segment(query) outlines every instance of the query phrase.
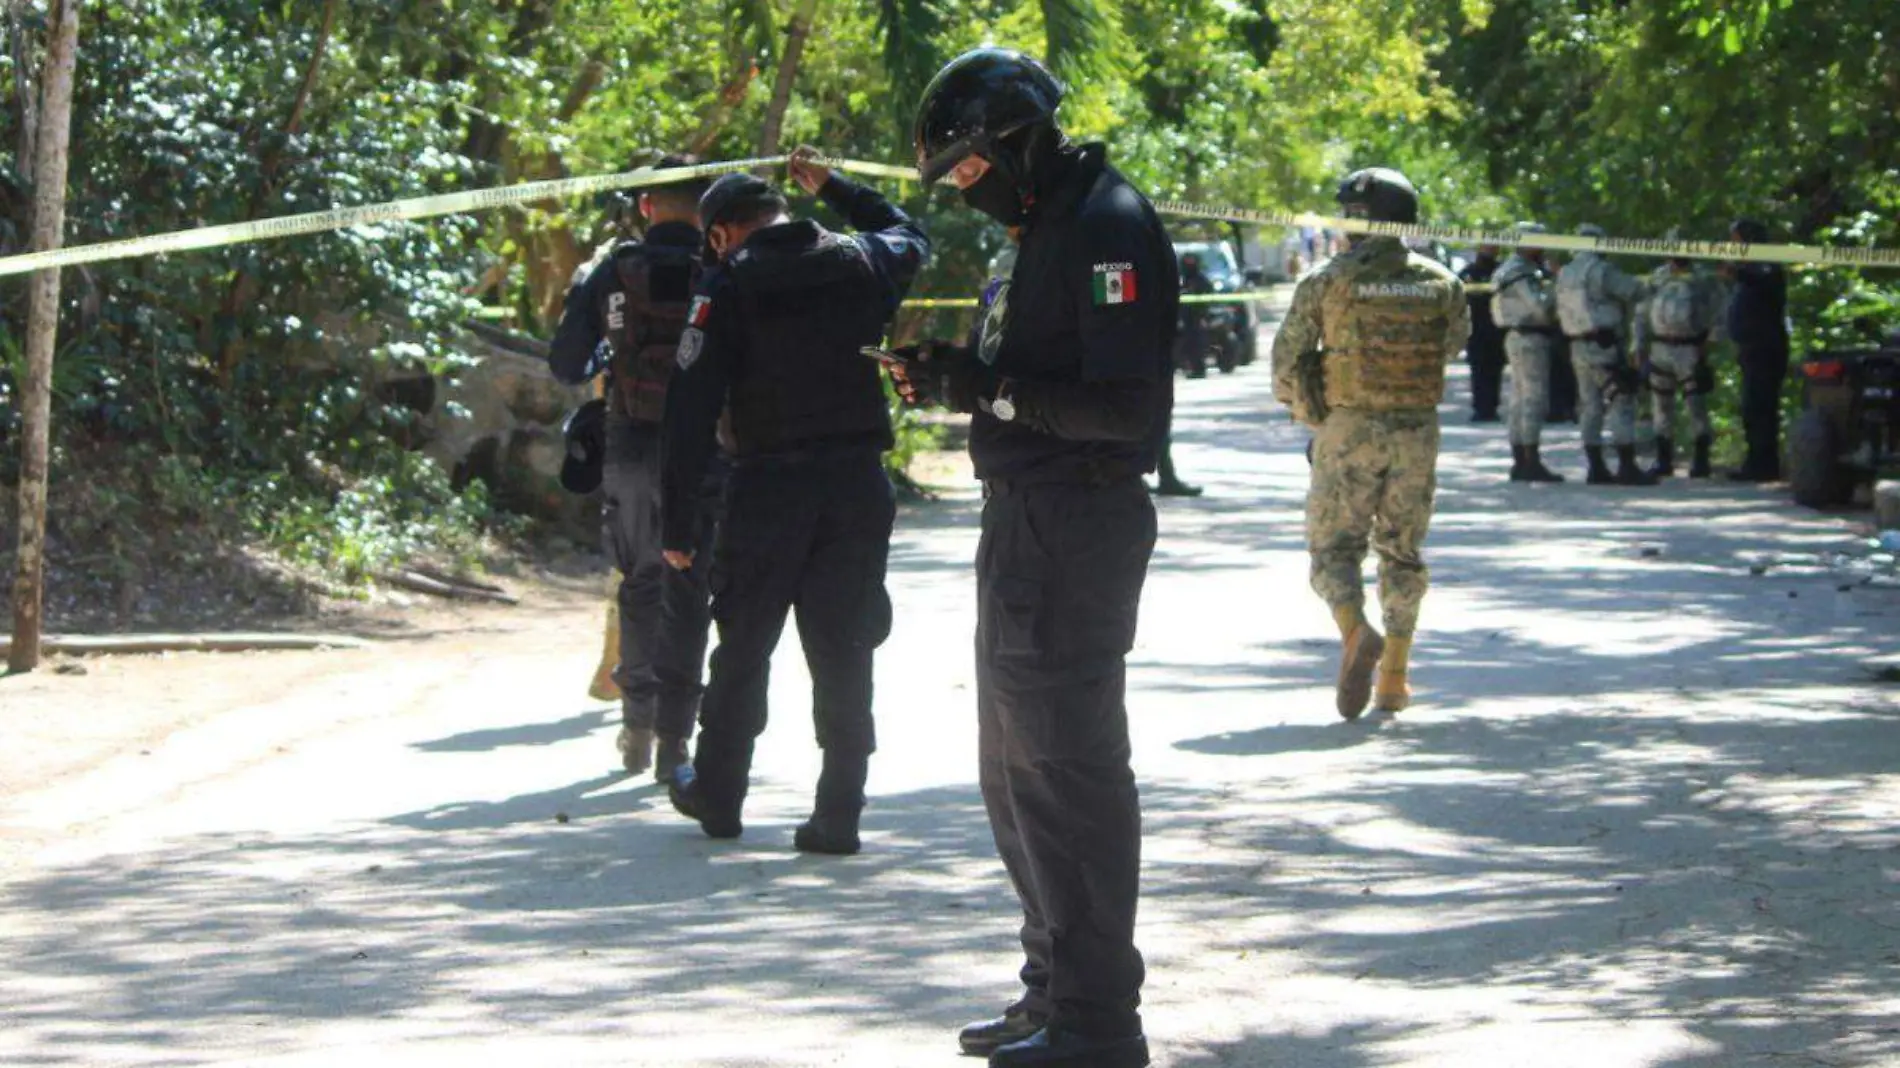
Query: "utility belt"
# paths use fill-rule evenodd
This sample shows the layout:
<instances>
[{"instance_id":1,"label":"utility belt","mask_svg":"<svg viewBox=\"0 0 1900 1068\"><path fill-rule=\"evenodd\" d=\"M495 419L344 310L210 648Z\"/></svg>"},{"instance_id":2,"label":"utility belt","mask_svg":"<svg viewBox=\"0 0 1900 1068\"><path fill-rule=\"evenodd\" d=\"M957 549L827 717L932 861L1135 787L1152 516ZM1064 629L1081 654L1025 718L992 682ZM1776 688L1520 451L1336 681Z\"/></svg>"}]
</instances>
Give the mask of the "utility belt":
<instances>
[{"instance_id":1,"label":"utility belt","mask_svg":"<svg viewBox=\"0 0 1900 1068\"><path fill-rule=\"evenodd\" d=\"M1555 337L1561 334L1559 328L1552 326L1504 326L1505 332L1537 336L1544 336Z\"/></svg>"},{"instance_id":2,"label":"utility belt","mask_svg":"<svg viewBox=\"0 0 1900 1068\"><path fill-rule=\"evenodd\" d=\"M1609 328L1604 328L1582 334L1569 334L1565 335L1567 339L1573 342L1582 342L1594 344L1606 348L1616 348L1620 342L1620 335L1616 330Z\"/></svg>"},{"instance_id":3,"label":"utility belt","mask_svg":"<svg viewBox=\"0 0 1900 1068\"><path fill-rule=\"evenodd\" d=\"M1710 335L1706 332L1698 335L1688 336L1665 336L1657 335L1652 337L1652 342L1664 344L1690 346L1701 346L1707 342Z\"/></svg>"},{"instance_id":4,"label":"utility belt","mask_svg":"<svg viewBox=\"0 0 1900 1068\"><path fill-rule=\"evenodd\" d=\"M876 431L807 440L794 445L765 452L735 456L733 463L736 469L749 470L765 469L847 458L880 457L887 447L885 436Z\"/></svg>"},{"instance_id":5,"label":"utility belt","mask_svg":"<svg viewBox=\"0 0 1900 1068\"><path fill-rule=\"evenodd\" d=\"M987 499L994 496L1016 494L1032 487L1045 486L1069 486L1096 489L1105 489L1128 483L1140 484L1143 472L1127 461L1110 461L1090 460L1074 465L1062 465L1058 470L1026 473L1022 475L988 478L983 481L983 496Z\"/></svg>"}]
</instances>

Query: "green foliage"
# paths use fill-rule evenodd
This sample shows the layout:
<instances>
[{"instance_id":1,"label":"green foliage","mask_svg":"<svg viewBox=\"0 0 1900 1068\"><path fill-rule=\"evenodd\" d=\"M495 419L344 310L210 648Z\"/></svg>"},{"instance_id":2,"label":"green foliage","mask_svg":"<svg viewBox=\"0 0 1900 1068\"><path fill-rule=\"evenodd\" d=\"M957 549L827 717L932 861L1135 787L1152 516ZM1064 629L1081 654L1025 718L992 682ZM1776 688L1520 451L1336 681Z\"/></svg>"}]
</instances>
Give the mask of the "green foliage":
<instances>
[{"instance_id":1,"label":"green foliage","mask_svg":"<svg viewBox=\"0 0 1900 1068\"><path fill-rule=\"evenodd\" d=\"M1043 54L1071 85L1062 118L1077 138L1110 140L1115 164L1157 196L1323 211L1338 176L1356 165L1397 165L1419 184L1430 220L1496 224L1533 216L1562 229L1595 220L1614 233L1722 235L1730 218L1752 214L1794 240L1900 245L1900 35L1889 0L1665 0L1644 4L1567 0L887 0L866 4L826 2L784 118L784 144L813 143L836 155L906 163L916 98L944 58L986 41ZM795 0L516 0L503 4L392 4L376 0L124 0L85 7L75 114L68 240L89 241L521 180L618 169L691 144L713 159L751 154ZM531 331L548 331L570 273L611 230L608 197L91 267L69 272L55 390L69 458L122 447L174 482L257 504L249 529L300 557L344 572L492 520L408 451L420 440L415 415L387 401L390 375L456 366L455 328L483 298ZM1793 311L1799 347L1868 344L1899 318L1891 273L1796 272ZM919 295L972 295L1004 235L942 191L886 187L929 225L938 255L915 288ZM0 245L26 233L32 188L14 156L25 111L9 92L0 113ZM9 47L0 51L0 86L28 84L43 4L8 5ZM10 425L24 301L0 304L0 436ZM901 339L962 334L967 313L906 313L892 331ZM906 425L897 464L923 444Z\"/></svg>"}]
</instances>

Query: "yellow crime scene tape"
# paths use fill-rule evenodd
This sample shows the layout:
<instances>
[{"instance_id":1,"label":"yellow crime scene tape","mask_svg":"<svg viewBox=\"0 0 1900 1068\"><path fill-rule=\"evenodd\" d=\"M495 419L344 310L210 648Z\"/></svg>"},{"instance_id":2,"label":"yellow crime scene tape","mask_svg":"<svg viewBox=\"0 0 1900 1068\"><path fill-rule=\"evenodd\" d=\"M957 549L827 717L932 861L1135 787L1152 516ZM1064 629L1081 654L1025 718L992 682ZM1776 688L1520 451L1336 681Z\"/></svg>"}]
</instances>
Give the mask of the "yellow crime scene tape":
<instances>
[{"instance_id":1,"label":"yellow crime scene tape","mask_svg":"<svg viewBox=\"0 0 1900 1068\"><path fill-rule=\"evenodd\" d=\"M1263 300L1272 295L1270 291L1256 290L1222 294L1182 295L1178 300L1183 304L1244 303ZM905 308L949 309L976 308L982 304L978 298L909 298L902 303Z\"/></svg>"},{"instance_id":2,"label":"yellow crime scene tape","mask_svg":"<svg viewBox=\"0 0 1900 1068\"><path fill-rule=\"evenodd\" d=\"M1304 213L1282 213L1232 207L1199 205L1174 201L1158 201L1155 209L1165 214L1287 228L1307 226L1360 234L1432 239L1453 245L1491 245L1664 258L1685 258L1729 261L1864 267L1900 267L1900 249L1887 248L1758 244L1667 239L1627 238L1523 232L1514 228L1495 230L1468 227L1377 222Z\"/></svg>"},{"instance_id":3,"label":"yellow crime scene tape","mask_svg":"<svg viewBox=\"0 0 1900 1068\"><path fill-rule=\"evenodd\" d=\"M401 221L480 211L552 199L653 186L688 179L784 164L788 157L781 155L665 169L643 168L633 171L420 197L22 254L0 258L0 277L81 264L211 248ZM1159 200L1154 207L1163 214L1285 228L1307 226L1351 233L1422 238L1463 245L1491 244L1568 251L1588 251L1664 258L1677 257L1747 262L1900 268L1900 249L1782 245L1604 237L1378 222L1305 213L1287 213ZM911 168L864 161L823 158L815 161L848 173L914 182L918 178Z\"/></svg>"},{"instance_id":4,"label":"yellow crime scene tape","mask_svg":"<svg viewBox=\"0 0 1900 1068\"><path fill-rule=\"evenodd\" d=\"M646 187L785 163L783 155L658 170L650 168L605 175L551 180L456 193L434 195L233 224L218 225L148 236L0 258L0 276L21 274L50 268L202 249L339 230L382 223L476 212L558 198Z\"/></svg>"}]
</instances>

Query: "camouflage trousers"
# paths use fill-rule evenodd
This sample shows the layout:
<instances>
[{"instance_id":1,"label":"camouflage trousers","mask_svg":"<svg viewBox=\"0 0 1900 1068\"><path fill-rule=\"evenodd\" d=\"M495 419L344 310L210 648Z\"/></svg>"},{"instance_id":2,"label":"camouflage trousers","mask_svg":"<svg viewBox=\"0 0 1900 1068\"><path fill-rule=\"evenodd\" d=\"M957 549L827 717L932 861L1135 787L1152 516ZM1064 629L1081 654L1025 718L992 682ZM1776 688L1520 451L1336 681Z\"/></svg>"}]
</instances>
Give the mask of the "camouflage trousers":
<instances>
[{"instance_id":1,"label":"camouflage trousers","mask_svg":"<svg viewBox=\"0 0 1900 1068\"><path fill-rule=\"evenodd\" d=\"M1699 346L1656 342L1651 347L1651 358L1652 423L1659 438L1674 438L1679 396L1685 397L1693 438L1711 437L1712 433L1707 394L1696 389L1697 372L1702 360Z\"/></svg>"},{"instance_id":2,"label":"camouflage trousers","mask_svg":"<svg viewBox=\"0 0 1900 1068\"><path fill-rule=\"evenodd\" d=\"M1625 360L1620 349L1600 346L1588 341L1575 341L1572 345L1572 364L1578 381L1580 437L1585 446L1602 446L1606 424L1612 443L1617 446L1633 445L1635 426L1635 397L1633 392L1616 392L1612 386L1613 370Z\"/></svg>"},{"instance_id":3,"label":"camouflage trousers","mask_svg":"<svg viewBox=\"0 0 1900 1068\"><path fill-rule=\"evenodd\" d=\"M1421 552L1433 512L1440 433L1436 411L1370 412L1335 408L1318 430L1314 443L1312 479L1307 500L1307 530L1313 588L1332 608L1363 607L1365 599L1362 565L1369 545L1379 556L1379 599L1387 633L1404 638L1413 634L1429 577Z\"/></svg>"},{"instance_id":4,"label":"camouflage trousers","mask_svg":"<svg viewBox=\"0 0 1900 1068\"><path fill-rule=\"evenodd\" d=\"M1555 346L1549 337L1511 331L1506 334L1505 346L1511 377L1508 430L1510 443L1514 445L1539 445L1548 411L1550 391L1550 363Z\"/></svg>"}]
</instances>

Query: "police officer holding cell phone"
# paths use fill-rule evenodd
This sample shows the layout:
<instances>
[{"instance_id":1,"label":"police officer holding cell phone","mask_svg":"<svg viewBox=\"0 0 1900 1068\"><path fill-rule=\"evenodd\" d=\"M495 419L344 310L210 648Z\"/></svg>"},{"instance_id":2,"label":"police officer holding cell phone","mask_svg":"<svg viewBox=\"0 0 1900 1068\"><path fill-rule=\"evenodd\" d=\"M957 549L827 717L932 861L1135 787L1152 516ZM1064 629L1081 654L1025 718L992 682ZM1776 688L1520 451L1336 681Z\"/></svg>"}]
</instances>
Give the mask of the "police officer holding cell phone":
<instances>
[{"instance_id":1,"label":"police officer holding cell phone","mask_svg":"<svg viewBox=\"0 0 1900 1068\"><path fill-rule=\"evenodd\" d=\"M1062 88L1040 63L1019 53L984 47L950 62L927 89L914 130L921 177L928 183L949 176L968 205L1018 232L1020 249L1009 280L990 303L973 347L933 343L906 353L903 391L912 399L974 413L969 448L986 496L978 556L977 692L981 788L998 848L1022 904L1023 992L1001 1018L969 1026L959 1037L965 1053L987 1054L993 1067L1141 1068L1150 1062L1137 1005L1145 967L1133 941L1140 853L1140 820L1124 701L1126 656L1133 644L1139 600L1156 534L1156 517L1141 475L1155 470L1172 406L1172 345L1177 325L1179 274L1167 235L1149 201L1109 166L1103 146L1070 144L1055 123Z\"/></svg>"},{"instance_id":2,"label":"police officer holding cell phone","mask_svg":"<svg viewBox=\"0 0 1900 1068\"><path fill-rule=\"evenodd\" d=\"M699 217L715 267L708 271L688 314L665 416L662 535L666 559L677 568L693 567L697 485L711 456L722 410L728 410L735 456L712 563L712 613L718 629L693 763L676 776L669 795L675 807L714 838L739 837L755 739L766 725L769 661L789 614L795 614L813 685L813 713L824 761L811 819L797 829L795 845L806 852L846 854L859 850L859 818L873 740L872 654L888 635L891 617L884 576L896 505L881 455L894 443L879 367L860 350L879 341L930 248L921 228L879 194L836 176L802 148L787 166L793 179L844 217L860 233L846 236L788 216L785 198L771 184L745 173L716 180L700 202Z\"/></svg>"}]
</instances>

